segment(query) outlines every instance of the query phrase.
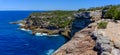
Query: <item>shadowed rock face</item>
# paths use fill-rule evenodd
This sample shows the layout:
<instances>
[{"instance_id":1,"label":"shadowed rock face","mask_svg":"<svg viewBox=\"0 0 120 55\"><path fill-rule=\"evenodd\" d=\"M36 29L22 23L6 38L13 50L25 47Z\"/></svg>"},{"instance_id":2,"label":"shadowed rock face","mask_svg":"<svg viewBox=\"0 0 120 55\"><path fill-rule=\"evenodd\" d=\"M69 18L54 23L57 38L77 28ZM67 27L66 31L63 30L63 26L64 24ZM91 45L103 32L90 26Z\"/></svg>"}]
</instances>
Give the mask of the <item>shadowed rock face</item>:
<instances>
[{"instance_id":1,"label":"shadowed rock face","mask_svg":"<svg viewBox=\"0 0 120 55\"><path fill-rule=\"evenodd\" d=\"M87 19L92 18L90 16L90 12L81 12L74 14L75 18L83 18Z\"/></svg>"},{"instance_id":2,"label":"shadowed rock face","mask_svg":"<svg viewBox=\"0 0 120 55\"><path fill-rule=\"evenodd\" d=\"M71 32L71 36L72 36L77 32L83 29L88 26L91 22L91 20L90 19L86 19L76 18L73 23L72 26Z\"/></svg>"}]
</instances>

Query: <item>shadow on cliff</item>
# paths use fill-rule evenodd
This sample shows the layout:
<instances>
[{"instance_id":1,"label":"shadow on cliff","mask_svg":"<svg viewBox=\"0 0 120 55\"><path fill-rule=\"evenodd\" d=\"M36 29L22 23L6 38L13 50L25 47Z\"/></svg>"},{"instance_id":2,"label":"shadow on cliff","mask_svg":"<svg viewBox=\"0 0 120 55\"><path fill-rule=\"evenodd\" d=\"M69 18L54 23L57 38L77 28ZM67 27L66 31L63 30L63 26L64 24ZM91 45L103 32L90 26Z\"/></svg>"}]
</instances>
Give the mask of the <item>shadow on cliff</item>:
<instances>
[{"instance_id":1,"label":"shadow on cliff","mask_svg":"<svg viewBox=\"0 0 120 55\"><path fill-rule=\"evenodd\" d=\"M81 12L83 13L74 14L75 18L75 20L73 22L70 35L72 38L74 34L75 36L75 33L83 29L89 25L89 24L93 22L89 19L91 19L90 14L91 13L85 12Z\"/></svg>"}]
</instances>

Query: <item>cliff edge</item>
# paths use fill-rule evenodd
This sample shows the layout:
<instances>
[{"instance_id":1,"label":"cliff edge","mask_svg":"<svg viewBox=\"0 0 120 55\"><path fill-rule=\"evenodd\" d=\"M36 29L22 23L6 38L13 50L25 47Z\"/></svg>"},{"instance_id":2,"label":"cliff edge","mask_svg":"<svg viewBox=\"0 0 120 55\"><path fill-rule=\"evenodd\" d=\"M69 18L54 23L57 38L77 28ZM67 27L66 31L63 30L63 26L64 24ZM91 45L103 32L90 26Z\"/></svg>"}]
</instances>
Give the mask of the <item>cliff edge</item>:
<instances>
[{"instance_id":1,"label":"cliff edge","mask_svg":"<svg viewBox=\"0 0 120 55\"><path fill-rule=\"evenodd\" d=\"M94 51L95 42L91 37L90 33L94 30L94 27L89 28L87 27L83 29L75 34L71 40L61 47L56 51L52 54L55 55L97 55L97 53L98 52ZM90 25L91 25L91 24L90 23ZM92 25L93 25L93 24L92 23Z\"/></svg>"}]
</instances>

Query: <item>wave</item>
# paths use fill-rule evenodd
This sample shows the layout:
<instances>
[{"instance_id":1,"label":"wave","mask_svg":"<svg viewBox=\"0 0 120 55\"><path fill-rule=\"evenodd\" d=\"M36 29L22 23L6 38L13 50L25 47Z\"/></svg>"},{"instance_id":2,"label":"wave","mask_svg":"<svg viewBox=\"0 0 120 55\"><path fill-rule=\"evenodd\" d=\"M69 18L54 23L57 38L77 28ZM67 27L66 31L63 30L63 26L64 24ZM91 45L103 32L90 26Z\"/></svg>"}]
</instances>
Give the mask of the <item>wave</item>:
<instances>
[{"instance_id":1,"label":"wave","mask_svg":"<svg viewBox=\"0 0 120 55\"><path fill-rule=\"evenodd\" d=\"M61 36L57 34L55 35L48 35L51 36Z\"/></svg>"},{"instance_id":2,"label":"wave","mask_svg":"<svg viewBox=\"0 0 120 55\"><path fill-rule=\"evenodd\" d=\"M49 35L46 33L36 33L35 36L60 36L58 34L54 35Z\"/></svg>"},{"instance_id":3,"label":"wave","mask_svg":"<svg viewBox=\"0 0 120 55\"><path fill-rule=\"evenodd\" d=\"M32 30L28 30L24 28L20 28L20 30L25 31L30 31Z\"/></svg>"},{"instance_id":4,"label":"wave","mask_svg":"<svg viewBox=\"0 0 120 55\"><path fill-rule=\"evenodd\" d=\"M28 30L24 28L20 28L20 30L27 32L31 34L32 34L32 30Z\"/></svg>"},{"instance_id":5,"label":"wave","mask_svg":"<svg viewBox=\"0 0 120 55\"><path fill-rule=\"evenodd\" d=\"M49 35L46 33L35 33L35 36L61 36L59 34L53 35ZM25 31L31 33L32 33L32 30L27 29L23 28L20 28L20 30Z\"/></svg>"},{"instance_id":6,"label":"wave","mask_svg":"<svg viewBox=\"0 0 120 55\"><path fill-rule=\"evenodd\" d=\"M46 53L46 55L52 55L52 53L56 50L52 49L49 49Z\"/></svg>"},{"instance_id":7,"label":"wave","mask_svg":"<svg viewBox=\"0 0 120 55\"><path fill-rule=\"evenodd\" d=\"M24 24L20 23L17 25L22 26L26 26Z\"/></svg>"},{"instance_id":8,"label":"wave","mask_svg":"<svg viewBox=\"0 0 120 55\"><path fill-rule=\"evenodd\" d=\"M35 33L36 36L47 36L49 34L45 33Z\"/></svg>"}]
</instances>

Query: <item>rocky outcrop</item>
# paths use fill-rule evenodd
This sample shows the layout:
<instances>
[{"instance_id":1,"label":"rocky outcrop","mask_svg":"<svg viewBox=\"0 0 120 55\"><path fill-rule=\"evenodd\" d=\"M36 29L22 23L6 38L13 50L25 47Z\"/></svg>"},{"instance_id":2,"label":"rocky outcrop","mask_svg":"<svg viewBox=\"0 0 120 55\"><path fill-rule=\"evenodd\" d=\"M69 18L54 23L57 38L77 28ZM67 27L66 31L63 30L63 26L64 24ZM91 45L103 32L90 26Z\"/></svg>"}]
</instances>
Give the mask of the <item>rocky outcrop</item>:
<instances>
[{"instance_id":1,"label":"rocky outcrop","mask_svg":"<svg viewBox=\"0 0 120 55\"><path fill-rule=\"evenodd\" d=\"M32 30L32 32L33 34L38 33L47 33L48 35L59 34L63 35L67 37L69 37L69 33L72 32L70 30L72 23L74 19L73 15L74 11L49 11L47 12L35 12L33 13L26 19L25 20L24 26L21 26L21 28L23 28L27 29Z\"/></svg>"},{"instance_id":2,"label":"rocky outcrop","mask_svg":"<svg viewBox=\"0 0 120 55\"><path fill-rule=\"evenodd\" d=\"M56 51L52 54L55 55L97 55L97 53L98 52L94 51L95 42L91 37L90 33L94 30L94 27L88 28L90 27L85 27L87 28L83 29L75 34L72 38L71 40L61 47ZM94 24L90 24L89 26L90 26Z\"/></svg>"},{"instance_id":3,"label":"rocky outcrop","mask_svg":"<svg viewBox=\"0 0 120 55\"><path fill-rule=\"evenodd\" d=\"M102 10L95 10L97 11L93 11L81 12L75 14L73 15L77 18L83 18L87 19L92 18L93 21L97 21L101 19L103 16L104 15Z\"/></svg>"},{"instance_id":4,"label":"rocky outcrop","mask_svg":"<svg viewBox=\"0 0 120 55\"><path fill-rule=\"evenodd\" d=\"M90 16L90 12L78 12L80 13L76 13L74 14L75 18L83 18L87 19L92 18Z\"/></svg>"},{"instance_id":5,"label":"rocky outcrop","mask_svg":"<svg viewBox=\"0 0 120 55\"><path fill-rule=\"evenodd\" d=\"M90 15L93 21L97 21L101 19L103 15L103 14L102 10L98 10L94 11L89 11L90 13Z\"/></svg>"},{"instance_id":6,"label":"rocky outcrop","mask_svg":"<svg viewBox=\"0 0 120 55\"><path fill-rule=\"evenodd\" d=\"M120 34L118 30L120 30L120 23L110 22L109 22L106 29L98 29L95 31L94 31L92 36L96 43L95 48L96 51L98 51L98 54L101 55L119 55L120 53L120 40L119 42L120 38L119 39L120 35L118 34Z\"/></svg>"}]
</instances>

